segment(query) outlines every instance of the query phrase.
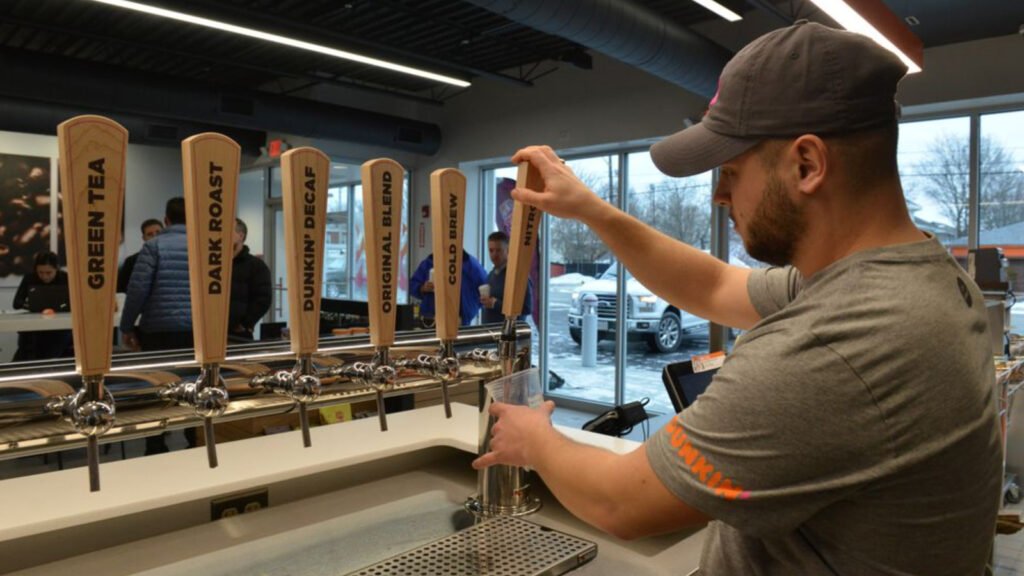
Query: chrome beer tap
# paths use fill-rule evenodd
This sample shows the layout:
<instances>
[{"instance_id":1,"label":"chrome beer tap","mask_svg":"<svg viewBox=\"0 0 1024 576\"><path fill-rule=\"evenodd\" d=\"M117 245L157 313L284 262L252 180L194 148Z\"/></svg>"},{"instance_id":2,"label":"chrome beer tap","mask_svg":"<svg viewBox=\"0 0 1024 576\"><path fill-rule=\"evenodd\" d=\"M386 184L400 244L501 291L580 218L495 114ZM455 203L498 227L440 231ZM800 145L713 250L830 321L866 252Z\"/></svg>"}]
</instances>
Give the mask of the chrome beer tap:
<instances>
[{"instance_id":1,"label":"chrome beer tap","mask_svg":"<svg viewBox=\"0 0 1024 576\"><path fill-rule=\"evenodd\" d=\"M231 139L218 133L202 133L182 141L183 178L186 215L192 321L196 361L201 365L201 372L194 382L182 382L161 390L160 397L179 405L192 407L203 420L205 443L210 469L218 466L213 420L224 413L229 403L229 393L220 372L220 365L226 358L235 222L235 214L241 148Z\"/></svg>"},{"instance_id":2,"label":"chrome beer tap","mask_svg":"<svg viewBox=\"0 0 1024 576\"><path fill-rule=\"evenodd\" d=\"M437 336L440 342L440 351L435 355L421 355L411 364L423 373L440 381L446 418L452 418L448 386L459 377L459 360L454 351L454 343L457 336L460 318L463 253L462 249L466 187L466 177L457 169L438 169L431 174L432 236L434 268L441 272L434 275L435 323Z\"/></svg>"},{"instance_id":3,"label":"chrome beer tap","mask_svg":"<svg viewBox=\"0 0 1024 576\"><path fill-rule=\"evenodd\" d=\"M399 163L390 159L382 158L368 161L361 166L368 290L370 341L374 348L374 357L370 363L357 362L340 370L341 374L365 383L375 390L381 430L388 430L384 399L385 393L393 389L397 372L395 363L391 360L389 348L395 343L396 299L398 288L404 171Z\"/></svg>"},{"instance_id":4,"label":"chrome beer tap","mask_svg":"<svg viewBox=\"0 0 1024 576\"><path fill-rule=\"evenodd\" d=\"M99 491L99 436L108 431L114 423L115 409L112 394L104 387L104 375L110 371L111 366L115 281L124 192L125 157L128 139L128 131L112 120L97 116L78 116L58 125L58 136L61 180L63 184L64 220L76 368L83 379L83 388L76 394L60 398L48 404L48 412L61 416L86 438L90 491Z\"/></svg>"},{"instance_id":5,"label":"chrome beer tap","mask_svg":"<svg viewBox=\"0 0 1024 576\"><path fill-rule=\"evenodd\" d=\"M327 188L330 166L330 157L315 148L302 147L287 151L281 158L286 253L292 256L287 261L289 312L292 352L296 354L296 364L293 369L255 377L250 383L251 387L268 389L291 398L297 403L304 447L311 447L311 438L307 404L319 396L323 387L312 357L318 346L326 216Z\"/></svg>"},{"instance_id":6,"label":"chrome beer tap","mask_svg":"<svg viewBox=\"0 0 1024 576\"><path fill-rule=\"evenodd\" d=\"M509 259L507 264L502 311L505 319L499 339L498 359L504 376L508 376L520 369L516 348L516 324L523 308L533 256L537 243L541 212L533 207L515 201L511 226ZM467 508L476 514L485 516L504 515L518 516L531 513L540 508L540 500L531 495L527 471L521 467L494 465L478 472L478 495L467 502ZM479 454L483 455L490 451L491 431L495 423L494 417L489 414L489 406L496 400L483 388L481 388ZM543 190L543 181L536 169L525 162L518 166L517 187L538 190ZM492 360L494 356L477 354L482 359Z\"/></svg>"}]
</instances>

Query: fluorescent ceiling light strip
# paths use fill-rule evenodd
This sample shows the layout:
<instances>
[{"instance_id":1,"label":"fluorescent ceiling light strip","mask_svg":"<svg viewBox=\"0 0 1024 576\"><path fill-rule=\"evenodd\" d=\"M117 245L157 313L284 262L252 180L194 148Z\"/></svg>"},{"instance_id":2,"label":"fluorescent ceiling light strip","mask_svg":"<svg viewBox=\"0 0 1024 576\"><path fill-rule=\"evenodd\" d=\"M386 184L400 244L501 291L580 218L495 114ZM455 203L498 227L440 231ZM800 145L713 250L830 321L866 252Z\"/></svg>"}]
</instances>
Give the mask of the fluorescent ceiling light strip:
<instances>
[{"instance_id":1,"label":"fluorescent ceiling light strip","mask_svg":"<svg viewBox=\"0 0 1024 576\"><path fill-rule=\"evenodd\" d=\"M740 15L727 8L714 0L692 0L696 3L704 7L730 22L738 21L742 19Z\"/></svg>"},{"instance_id":2,"label":"fluorescent ceiling light strip","mask_svg":"<svg viewBox=\"0 0 1024 576\"><path fill-rule=\"evenodd\" d=\"M816 5L845 29L854 32L867 36L883 47L897 55L908 67L908 74L921 72L921 68L869 22L843 0L812 0Z\"/></svg>"},{"instance_id":3,"label":"fluorescent ceiling light strip","mask_svg":"<svg viewBox=\"0 0 1024 576\"><path fill-rule=\"evenodd\" d=\"M470 82L456 78L394 63L383 60L283 36L179 12L151 6L127 0L90 0L94 2L215 29L265 41L390 70L436 81L460 87L470 87Z\"/></svg>"}]
</instances>

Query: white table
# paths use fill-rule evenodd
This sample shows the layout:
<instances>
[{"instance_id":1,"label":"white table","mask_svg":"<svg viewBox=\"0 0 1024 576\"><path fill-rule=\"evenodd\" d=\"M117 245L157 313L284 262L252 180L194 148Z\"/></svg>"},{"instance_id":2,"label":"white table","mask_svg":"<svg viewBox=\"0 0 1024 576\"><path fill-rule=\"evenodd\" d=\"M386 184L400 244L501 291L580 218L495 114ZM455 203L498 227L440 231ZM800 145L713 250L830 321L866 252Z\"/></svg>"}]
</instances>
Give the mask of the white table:
<instances>
[{"instance_id":1,"label":"white table","mask_svg":"<svg viewBox=\"0 0 1024 576\"><path fill-rule=\"evenodd\" d=\"M72 330L72 318L69 312L56 313L48 315L40 313L33 313L23 310L2 310L0 314L0 333L12 332L60 330ZM124 294L116 294L116 308L113 321L115 327L119 324L125 296Z\"/></svg>"}]
</instances>

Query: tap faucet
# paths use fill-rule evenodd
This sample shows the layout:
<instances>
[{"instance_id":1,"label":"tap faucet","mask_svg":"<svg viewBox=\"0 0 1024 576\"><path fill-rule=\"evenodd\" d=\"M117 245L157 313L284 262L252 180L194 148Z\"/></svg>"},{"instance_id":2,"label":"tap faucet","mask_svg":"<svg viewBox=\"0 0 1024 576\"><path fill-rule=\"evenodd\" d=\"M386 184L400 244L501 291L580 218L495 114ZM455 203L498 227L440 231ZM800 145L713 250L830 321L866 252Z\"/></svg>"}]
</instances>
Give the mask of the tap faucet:
<instances>
[{"instance_id":1,"label":"tap faucet","mask_svg":"<svg viewBox=\"0 0 1024 576\"><path fill-rule=\"evenodd\" d=\"M402 208L402 189L404 181L404 169L397 161L381 158L368 161L361 166L368 290L370 341L374 348L374 358L369 364L358 362L342 368L342 374L374 387L381 430L388 430L384 399L385 394L393 388L396 375L395 363L391 360L389 350L395 341L396 301L398 287Z\"/></svg>"},{"instance_id":2,"label":"tap faucet","mask_svg":"<svg viewBox=\"0 0 1024 576\"><path fill-rule=\"evenodd\" d=\"M441 384L442 398L447 419L452 417L448 386L459 377L459 360L454 351L454 343L459 329L463 255L463 238L465 211L466 181L464 174L457 169L438 169L431 174L432 237L435 270L440 270L440 274L435 274L434 288L436 333L441 345L437 355L420 355L411 365L427 375L438 379Z\"/></svg>"},{"instance_id":3,"label":"tap faucet","mask_svg":"<svg viewBox=\"0 0 1024 576\"><path fill-rule=\"evenodd\" d=\"M311 436L307 408L309 402L314 401L321 393L321 382L312 358L318 346L327 200L327 189L330 167L330 158L319 150L309 147L300 147L285 152L281 158L286 253L292 256L287 259L289 311L289 322L291 330L291 350L296 356L296 364L293 370L258 376L251 381L249 386L268 389L291 398L297 403L304 447L311 447Z\"/></svg>"},{"instance_id":4,"label":"tap faucet","mask_svg":"<svg viewBox=\"0 0 1024 576\"><path fill-rule=\"evenodd\" d=\"M523 308L533 256L536 249L541 212L534 207L514 202L510 241L510 251L506 274L502 311L505 318L499 340L498 360L504 376L509 376L519 368L516 346L516 322ZM466 504L472 512L485 516L530 514L540 508L540 500L531 495L527 471L521 467L495 465L480 471L478 475L478 495ZM490 451L491 430L496 421L489 413L490 404L494 401L485 389L481 389L479 451L482 456ZM543 180L535 168L525 162L518 165L517 187L538 190L543 190ZM479 353L478 358L491 360L493 356Z\"/></svg>"},{"instance_id":5,"label":"tap faucet","mask_svg":"<svg viewBox=\"0 0 1024 576\"><path fill-rule=\"evenodd\" d=\"M118 249L124 194L125 157L128 139L128 131L116 122L100 116L85 115L69 119L57 126L61 179L63 183L64 221L76 367L83 380L83 388L76 394L59 399L48 406L50 413L61 415L86 437L90 491L100 490L99 465L99 436L108 431L114 423L115 409L113 397L104 385L104 375L110 371Z\"/></svg>"},{"instance_id":6,"label":"tap faucet","mask_svg":"<svg viewBox=\"0 0 1024 576\"><path fill-rule=\"evenodd\" d=\"M237 202L237 187L240 163L240 145L226 136L215 133L203 133L185 139L182 144L183 178L186 214L188 223L187 236L192 319L196 359L202 370L194 382L183 382L163 389L160 393L162 398L183 406L191 406L203 419L204 434L209 467L215 469L218 465L215 439L214 418L223 414L229 405L229 393L220 372L220 365L226 358L235 222L234 214Z\"/></svg>"}]
</instances>

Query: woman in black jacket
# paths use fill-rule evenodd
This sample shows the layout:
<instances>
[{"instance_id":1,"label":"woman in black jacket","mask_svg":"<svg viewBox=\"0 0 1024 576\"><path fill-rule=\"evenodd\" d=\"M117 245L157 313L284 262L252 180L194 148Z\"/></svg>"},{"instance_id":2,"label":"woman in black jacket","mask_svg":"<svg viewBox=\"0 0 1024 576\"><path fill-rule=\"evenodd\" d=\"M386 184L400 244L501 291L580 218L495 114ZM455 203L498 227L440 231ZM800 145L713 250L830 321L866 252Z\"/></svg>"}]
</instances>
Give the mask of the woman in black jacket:
<instances>
[{"instance_id":1,"label":"woman in black jacket","mask_svg":"<svg viewBox=\"0 0 1024 576\"><path fill-rule=\"evenodd\" d=\"M57 254L49 251L43 251L35 254L32 272L24 276L15 294L13 305L15 309L24 309L36 312L68 312L67 297L68 277L66 271L60 270ZM35 360L61 357L69 353L72 342L72 335L70 330L50 330L18 332L18 348L14 356L13 361ZM46 286L63 287L63 298L52 289L48 295L46 289L38 289Z\"/></svg>"}]
</instances>

